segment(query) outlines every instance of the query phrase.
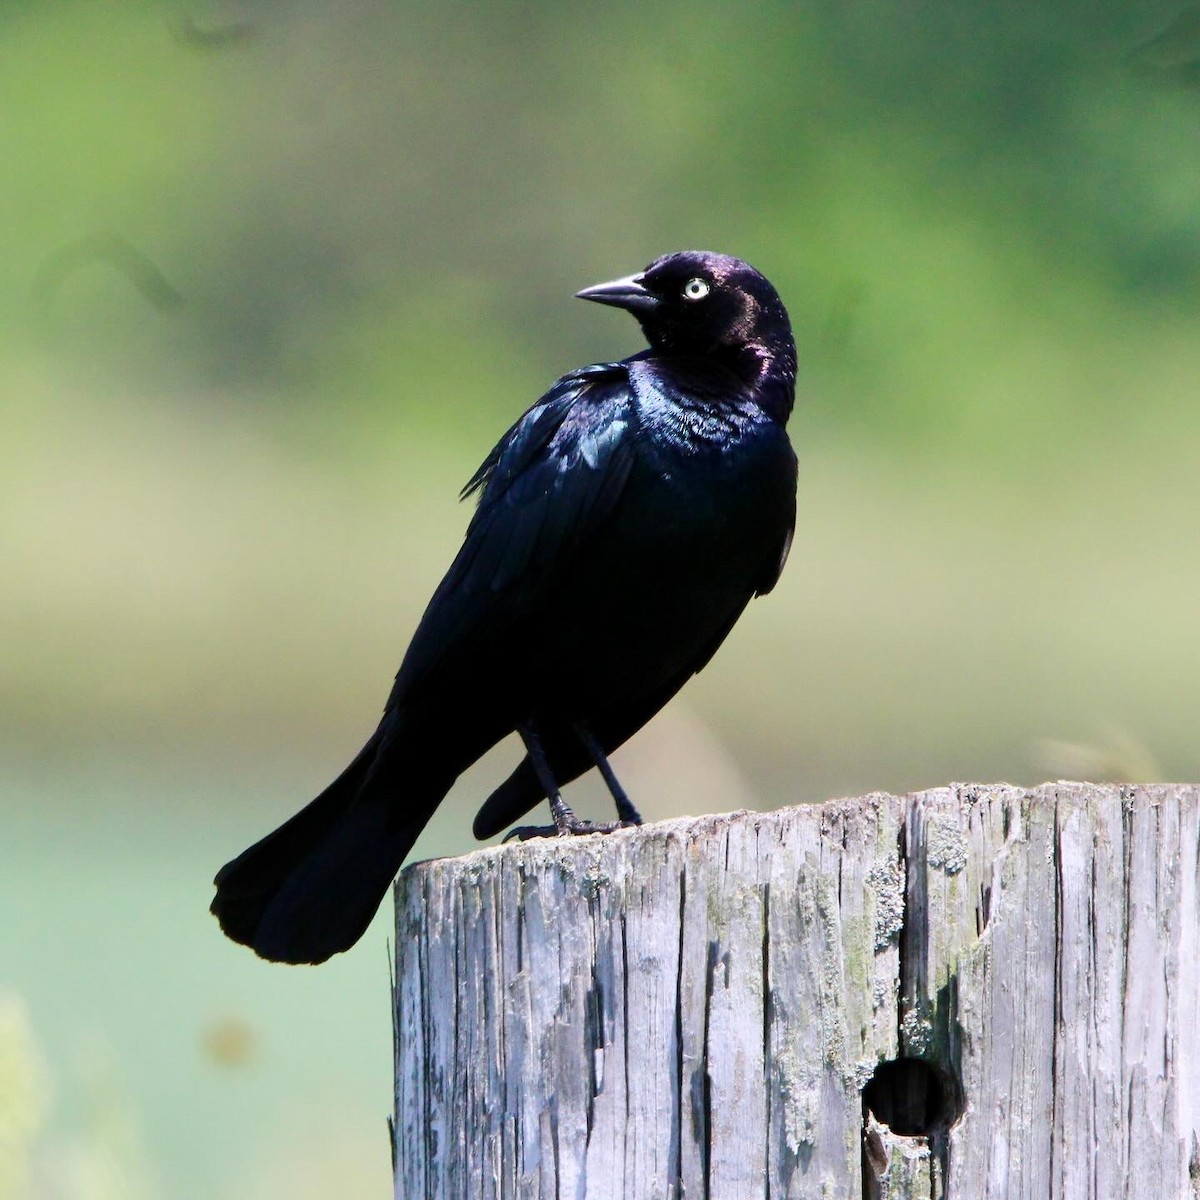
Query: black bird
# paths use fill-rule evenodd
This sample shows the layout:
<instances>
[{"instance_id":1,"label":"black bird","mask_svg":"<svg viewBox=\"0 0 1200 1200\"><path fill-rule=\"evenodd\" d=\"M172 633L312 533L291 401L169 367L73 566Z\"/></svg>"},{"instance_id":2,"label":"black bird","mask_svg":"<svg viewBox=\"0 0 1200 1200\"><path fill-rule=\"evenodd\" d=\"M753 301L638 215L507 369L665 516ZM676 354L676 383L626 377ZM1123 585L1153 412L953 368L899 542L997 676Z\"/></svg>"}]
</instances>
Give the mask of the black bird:
<instances>
[{"instance_id":1,"label":"black bird","mask_svg":"<svg viewBox=\"0 0 1200 1200\"><path fill-rule=\"evenodd\" d=\"M479 498L462 547L418 624L377 730L342 774L300 813L221 869L212 908L226 934L270 960L314 964L348 948L362 935L414 841L460 773L510 732L519 731L528 753L514 772L485 802L473 822L476 838L492 837L549 797L555 826L523 833L583 834L641 822L606 760L708 662L752 597L772 590L786 559L794 526L797 463L784 428L793 405L796 357L788 316L773 286L736 257L686 251L659 258L639 274L584 289L578 297L629 310L641 325L650 348L621 361L588 366L565 375L508 430L463 490ZM576 819L558 789L596 765L615 799L619 821L601 826Z\"/></svg>"}]
</instances>

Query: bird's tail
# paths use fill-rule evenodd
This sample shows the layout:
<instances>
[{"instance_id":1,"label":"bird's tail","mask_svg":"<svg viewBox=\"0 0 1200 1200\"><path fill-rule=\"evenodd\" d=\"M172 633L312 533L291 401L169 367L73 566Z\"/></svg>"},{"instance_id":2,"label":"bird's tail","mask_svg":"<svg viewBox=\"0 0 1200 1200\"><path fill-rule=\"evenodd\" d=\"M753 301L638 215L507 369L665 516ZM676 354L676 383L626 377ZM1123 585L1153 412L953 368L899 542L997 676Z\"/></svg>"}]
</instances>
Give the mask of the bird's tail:
<instances>
[{"instance_id":1,"label":"bird's tail","mask_svg":"<svg viewBox=\"0 0 1200 1200\"><path fill-rule=\"evenodd\" d=\"M382 726L343 773L300 812L223 867L214 879L218 891L210 907L226 934L268 960L292 963L318 963L353 945L363 934L409 850L453 780L424 779L421 772L389 771L386 781L371 772L386 734ZM389 752L389 769L396 764Z\"/></svg>"}]
</instances>

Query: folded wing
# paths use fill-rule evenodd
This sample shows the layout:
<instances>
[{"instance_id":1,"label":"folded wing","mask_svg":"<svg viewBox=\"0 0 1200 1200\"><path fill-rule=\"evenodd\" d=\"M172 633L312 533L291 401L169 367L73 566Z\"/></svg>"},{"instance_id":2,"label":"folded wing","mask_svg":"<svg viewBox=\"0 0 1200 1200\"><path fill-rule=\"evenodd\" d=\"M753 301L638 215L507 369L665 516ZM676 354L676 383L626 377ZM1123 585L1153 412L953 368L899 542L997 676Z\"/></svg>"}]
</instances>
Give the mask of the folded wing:
<instances>
[{"instance_id":1,"label":"folded wing","mask_svg":"<svg viewBox=\"0 0 1200 1200\"><path fill-rule=\"evenodd\" d=\"M459 552L429 604L398 673L389 706L408 701L425 688L458 674L454 669L491 640L502 636L545 595L557 576L570 567L579 548L618 504L634 461L635 414L626 369L622 364L603 364L566 375L507 432L464 489L464 496L479 493L479 502Z\"/></svg>"}]
</instances>

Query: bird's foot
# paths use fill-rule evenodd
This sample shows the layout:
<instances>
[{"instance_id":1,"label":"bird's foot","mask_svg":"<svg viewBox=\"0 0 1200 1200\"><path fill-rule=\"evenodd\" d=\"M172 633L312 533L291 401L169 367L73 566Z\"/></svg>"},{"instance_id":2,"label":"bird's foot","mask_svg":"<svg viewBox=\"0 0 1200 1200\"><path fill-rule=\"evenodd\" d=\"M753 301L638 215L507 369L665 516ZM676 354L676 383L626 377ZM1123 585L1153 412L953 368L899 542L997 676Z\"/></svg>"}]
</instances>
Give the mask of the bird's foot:
<instances>
[{"instance_id":1,"label":"bird's foot","mask_svg":"<svg viewBox=\"0 0 1200 1200\"><path fill-rule=\"evenodd\" d=\"M618 827L638 827L644 823L642 816L635 806L622 794L615 800L619 819L617 823Z\"/></svg>"},{"instance_id":2,"label":"bird's foot","mask_svg":"<svg viewBox=\"0 0 1200 1200\"><path fill-rule=\"evenodd\" d=\"M550 805L554 824L549 826L523 826L513 829L504 839L505 843L515 838L523 841L538 837L565 837L612 833L618 829L634 827L642 823L640 816L626 800L624 809L619 809L619 820L611 822L596 822L580 819L558 792L550 796Z\"/></svg>"},{"instance_id":3,"label":"bird's foot","mask_svg":"<svg viewBox=\"0 0 1200 1200\"><path fill-rule=\"evenodd\" d=\"M627 821L595 822L572 817L569 821L543 826L519 826L508 832L502 840L506 843L513 840L527 841L536 838L582 836L592 834L606 834L622 829L638 827L642 821Z\"/></svg>"}]
</instances>

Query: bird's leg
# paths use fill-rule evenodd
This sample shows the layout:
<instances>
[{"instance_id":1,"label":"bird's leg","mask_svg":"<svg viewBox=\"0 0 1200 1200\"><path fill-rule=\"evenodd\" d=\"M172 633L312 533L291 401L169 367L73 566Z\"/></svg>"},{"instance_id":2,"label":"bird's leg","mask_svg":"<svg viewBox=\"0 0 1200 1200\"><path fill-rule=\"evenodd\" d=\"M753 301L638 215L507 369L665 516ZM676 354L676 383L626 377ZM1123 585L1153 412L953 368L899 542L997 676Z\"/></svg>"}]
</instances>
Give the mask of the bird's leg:
<instances>
[{"instance_id":1,"label":"bird's leg","mask_svg":"<svg viewBox=\"0 0 1200 1200\"><path fill-rule=\"evenodd\" d=\"M554 825L545 827L525 826L515 828L505 837L505 841L515 838L521 840L545 836L569 836L610 832L622 826L619 822L598 823L579 819L562 796L545 755L540 739L532 722L523 722L516 727L523 741L538 780L549 799Z\"/></svg>"},{"instance_id":2,"label":"bird's leg","mask_svg":"<svg viewBox=\"0 0 1200 1200\"><path fill-rule=\"evenodd\" d=\"M641 815L628 797L615 775L600 744L586 724L580 722L575 725L575 731L594 762L609 790L615 803L620 824L627 826L639 826L644 823Z\"/></svg>"},{"instance_id":3,"label":"bird's leg","mask_svg":"<svg viewBox=\"0 0 1200 1200\"><path fill-rule=\"evenodd\" d=\"M554 832L562 834L570 833L578 819L563 797L547 761L544 750L532 722L517 727L525 745L536 775L549 800L551 811L554 821Z\"/></svg>"}]
</instances>

